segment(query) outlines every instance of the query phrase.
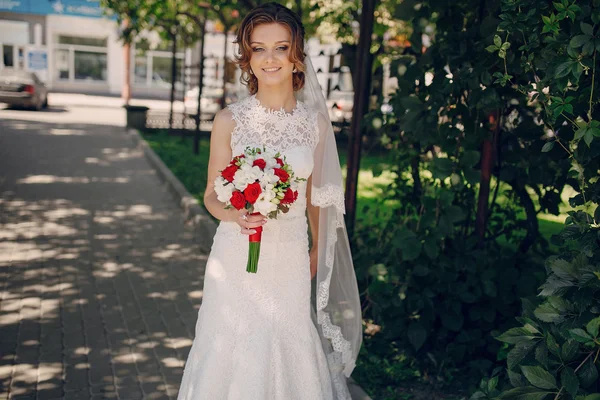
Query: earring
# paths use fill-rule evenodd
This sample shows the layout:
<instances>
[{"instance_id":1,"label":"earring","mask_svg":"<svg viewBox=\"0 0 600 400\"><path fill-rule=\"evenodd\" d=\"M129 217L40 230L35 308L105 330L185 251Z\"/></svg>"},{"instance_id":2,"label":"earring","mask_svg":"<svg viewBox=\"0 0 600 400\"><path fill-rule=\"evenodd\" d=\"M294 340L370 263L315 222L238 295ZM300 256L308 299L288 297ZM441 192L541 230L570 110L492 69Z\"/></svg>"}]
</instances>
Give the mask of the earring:
<instances>
[{"instance_id":1,"label":"earring","mask_svg":"<svg viewBox=\"0 0 600 400\"><path fill-rule=\"evenodd\" d=\"M251 75L254 75L253 71L250 69L249 72Z\"/></svg>"},{"instance_id":2,"label":"earring","mask_svg":"<svg viewBox=\"0 0 600 400\"><path fill-rule=\"evenodd\" d=\"M293 73L297 73L298 71L296 67L294 66L293 70L292 71Z\"/></svg>"}]
</instances>

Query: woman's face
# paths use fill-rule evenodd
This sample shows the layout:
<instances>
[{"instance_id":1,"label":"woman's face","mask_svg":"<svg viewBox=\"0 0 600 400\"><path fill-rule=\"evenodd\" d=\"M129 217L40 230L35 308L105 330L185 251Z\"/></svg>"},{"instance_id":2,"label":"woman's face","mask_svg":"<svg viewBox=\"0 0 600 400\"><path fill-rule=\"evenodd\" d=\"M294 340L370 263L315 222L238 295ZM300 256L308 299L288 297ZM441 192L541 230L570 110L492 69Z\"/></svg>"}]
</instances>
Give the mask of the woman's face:
<instances>
[{"instance_id":1,"label":"woman's face","mask_svg":"<svg viewBox=\"0 0 600 400\"><path fill-rule=\"evenodd\" d=\"M292 72L294 68L294 64L289 60L289 56L291 47L291 32L284 26L277 23L263 24L254 28L251 34L250 43L252 53L250 61L250 66L260 85L274 86L286 83L287 81L292 82Z\"/></svg>"}]
</instances>

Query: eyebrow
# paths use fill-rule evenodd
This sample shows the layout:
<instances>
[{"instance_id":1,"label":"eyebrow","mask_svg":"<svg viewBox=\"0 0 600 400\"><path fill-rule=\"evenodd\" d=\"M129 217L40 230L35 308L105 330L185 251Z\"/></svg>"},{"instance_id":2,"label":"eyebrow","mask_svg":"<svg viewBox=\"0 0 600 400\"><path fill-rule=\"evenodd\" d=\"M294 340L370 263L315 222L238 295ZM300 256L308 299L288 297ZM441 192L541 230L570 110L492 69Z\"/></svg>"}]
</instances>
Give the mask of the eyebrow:
<instances>
[{"instance_id":1,"label":"eyebrow","mask_svg":"<svg viewBox=\"0 0 600 400\"><path fill-rule=\"evenodd\" d=\"M290 41L286 40L282 40L284 41L280 41L276 42L276 44L281 43L290 43ZM265 43L259 42L254 41L254 42L249 43L252 44L263 44Z\"/></svg>"}]
</instances>

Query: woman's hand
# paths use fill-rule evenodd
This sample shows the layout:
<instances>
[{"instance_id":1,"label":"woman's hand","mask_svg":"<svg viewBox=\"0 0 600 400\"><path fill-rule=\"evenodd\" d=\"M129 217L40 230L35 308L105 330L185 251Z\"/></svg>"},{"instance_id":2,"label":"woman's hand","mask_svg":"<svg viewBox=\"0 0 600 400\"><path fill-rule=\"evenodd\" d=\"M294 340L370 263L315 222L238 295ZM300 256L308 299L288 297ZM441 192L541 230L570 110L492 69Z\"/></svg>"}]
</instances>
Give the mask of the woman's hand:
<instances>
[{"instance_id":1,"label":"woman's hand","mask_svg":"<svg viewBox=\"0 0 600 400\"><path fill-rule=\"evenodd\" d=\"M310 261L310 272L311 280L316 276L317 270L318 256L318 252L317 247L313 247L310 251L309 255Z\"/></svg>"},{"instance_id":2,"label":"woman's hand","mask_svg":"<svg viewBox=\"0 0 600 400\"><path fill-rule=\"evenodd\" d=\"M266 217L260 214L256 215L251 215L244 210L238 217L236 222L241 228L241 234L251 235L257 232L254 228L264 225L267 221Z\"/></svg>"}]
</instances>

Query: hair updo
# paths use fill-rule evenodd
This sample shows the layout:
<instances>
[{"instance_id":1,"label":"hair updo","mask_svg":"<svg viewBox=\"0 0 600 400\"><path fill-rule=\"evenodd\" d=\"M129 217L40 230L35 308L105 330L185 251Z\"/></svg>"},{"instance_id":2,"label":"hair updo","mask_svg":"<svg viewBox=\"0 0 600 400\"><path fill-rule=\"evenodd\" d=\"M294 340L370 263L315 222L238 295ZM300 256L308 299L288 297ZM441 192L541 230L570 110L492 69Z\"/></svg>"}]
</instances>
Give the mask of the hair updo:
<instances>
[{"instance_id":1,"label":"hair updo","mask_svg":"<svg viewBox=\"0 0 600 400\"><path fill-rule=\"evenodd\" d=\"M304 39L305 31L300 18L295 12L277 3L267 3L251 10L244 18L238 30L234 43L238 44L238 54L235 61L242 71L240 81L248 87L250 94L255 94L258 90L258 80L255 75L250 73L250 61L252 54L252 49L250 45L250 41L251 35L255 27L261 25L275 23L285 26L291 32L291 43L289 56L289 60L295 65L297 72L293 74L293 90L297 91L303 88L305 83L304 46Z\"/></svg>"}]
</instances>

